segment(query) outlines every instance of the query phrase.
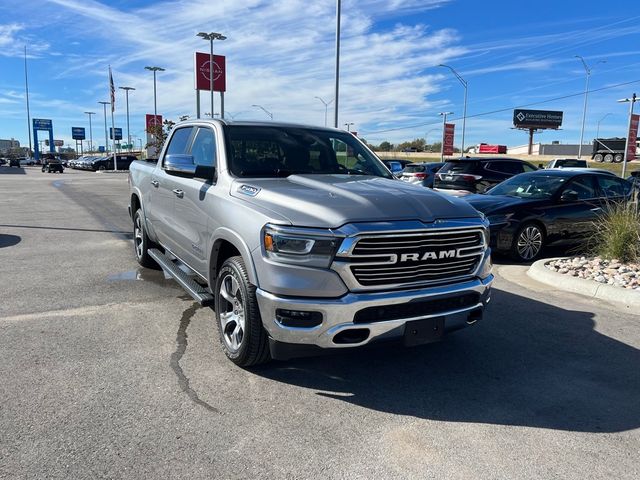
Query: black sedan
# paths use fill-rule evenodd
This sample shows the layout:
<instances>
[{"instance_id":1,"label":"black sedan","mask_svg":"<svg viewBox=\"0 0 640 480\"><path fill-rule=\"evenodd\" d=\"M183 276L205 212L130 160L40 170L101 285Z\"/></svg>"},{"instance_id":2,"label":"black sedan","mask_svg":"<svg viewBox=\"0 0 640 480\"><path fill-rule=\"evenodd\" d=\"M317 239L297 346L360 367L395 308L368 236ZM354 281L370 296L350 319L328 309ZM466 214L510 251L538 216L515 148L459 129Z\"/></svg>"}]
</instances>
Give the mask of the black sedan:
<instances>
[{"instance_id":1,"label":"black sedan","mask_svg":"<svg viewBox=\"0 0 640 480\"><path fill-rule=\"evenodd\" d=\"M476 209L485 214L490 223L490 243L493 250L510 255L520 261L532 261L538 257L545 246L578 244L593 232L593 221L599 217L611 202L626 200L631 192L631 183L610 174L585 170L540 170L515 176L496 186L483 195L471 195L464 197Z\"/></svg>"}]
</instances>

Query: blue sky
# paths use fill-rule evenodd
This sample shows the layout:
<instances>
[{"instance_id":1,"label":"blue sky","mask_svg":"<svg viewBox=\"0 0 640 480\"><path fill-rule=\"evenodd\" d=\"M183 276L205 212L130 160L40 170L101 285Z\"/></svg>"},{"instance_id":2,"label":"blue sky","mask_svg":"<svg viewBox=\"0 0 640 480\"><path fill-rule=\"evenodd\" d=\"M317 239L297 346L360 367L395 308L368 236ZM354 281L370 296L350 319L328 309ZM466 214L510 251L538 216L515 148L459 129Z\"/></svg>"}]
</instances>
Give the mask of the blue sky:
<instances>
[{"instance_id":1,"label":"blue sky","mask_svg":"<svg viewBox=\"0 0 640 480\"><path fill-rule=\"evenodd\" d=\"M482 142L518 145L526 143L526 133L511 130L513 106L565 111L563 130L536 135L536 141L579 142L586 71L575 55L582 55L592 70L586 123L585 142L594 137L599 119L601 136L625 136L628 106L615 101L640 91L640 12L635 1L586 2L540 0L534 3L466 0L343 0L340 108L340 126L347 122L370 142L409 140L427 135L429 143L439 137L440 111L453 111L459 145L463 89L450 72L436 65L443 63L453 66L469 83L466 145ZM226 111L241 119L266 119L265 113L251 106L258 103L273 113L276 120L324 124L324 106L315 96L332 100L334 79L335 0L184 0L180 1L4 0L0 5L0 138L15 138L27 145L23 48L27 45L32 117L53 119L55 137L71 143L71 126L89 126L85 111L98 112L93 121L94 143L104 143L102 108L97 102L108 99L108 64L112 65L115 85L136 87L130 95L131 132L138 137L144 136L144 114L153 112L152 76L143 66L157 65L167 69L158 75L158 112L169 118L195 114L195 94L193 88L193 51L207 51L208 44L195 36L198 31L222 31L229 39L215 44L216 53L227 56ZM124 91L116 92L116 126L125 127ZM203 92L203 112L208 110L207 98Z\"/></svg>"}]
</instances>

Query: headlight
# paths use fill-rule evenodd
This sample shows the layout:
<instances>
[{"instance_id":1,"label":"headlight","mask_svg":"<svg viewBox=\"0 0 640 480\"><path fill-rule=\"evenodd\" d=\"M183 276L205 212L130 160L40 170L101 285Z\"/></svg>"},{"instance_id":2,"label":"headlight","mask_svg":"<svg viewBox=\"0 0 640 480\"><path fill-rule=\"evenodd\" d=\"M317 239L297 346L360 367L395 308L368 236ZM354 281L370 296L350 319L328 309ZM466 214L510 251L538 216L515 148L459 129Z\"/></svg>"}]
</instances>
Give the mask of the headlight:
<instances>
[{"instance_id":1,"label":"headlight","mask_svg":"<svg viewBox=\"0 0 640 480\"><path fill-rule=\"evenodd\" d=\"M495 225L500 224L507 223L509 220L513 215L513 213L508 213L506 214L501 214L491 215L487 216L488 222L489 220L490 225Z\"/></svg>"},{"instance_id":2,"label":"headlight","mask_svg":"<svg viewBox=\"0 0 640 480\"><path fill-rule=\"evenodd\" d=\"M262 243L264 255L269 259L283 263L325 268L329 267L332 261L339 244L339 239L333 236L329 231L321 230L316 232L311 229L300 229L267 225L262 231Z\"/></svg>"}]
</instances>

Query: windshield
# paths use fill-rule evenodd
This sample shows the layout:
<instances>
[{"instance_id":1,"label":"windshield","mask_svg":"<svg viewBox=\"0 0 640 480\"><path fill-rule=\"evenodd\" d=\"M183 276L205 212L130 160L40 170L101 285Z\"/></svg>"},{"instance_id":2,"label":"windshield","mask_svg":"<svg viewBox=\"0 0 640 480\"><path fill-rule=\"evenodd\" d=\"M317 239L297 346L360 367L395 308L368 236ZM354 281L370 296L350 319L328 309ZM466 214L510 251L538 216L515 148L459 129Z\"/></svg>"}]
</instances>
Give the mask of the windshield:
<instances>
[{"instance_id":1,"label":"windshield","mask_svg":"<svg viewBox=\"0 0 640 480\"><path fill-rule=\"evenodd\" d=\"M477 166L479 162L466 160L460 161L452 161L446 162L439 172L442 173L447 173L454 174L473 173Z\"/></svg>"},{"instance_id":2,"label":"windshield","mask_svg":"<svg viewBox=\"0 0 640 480\"><path fill-rule=\"evenodd\" d=\"M490 195L503 195L522 198L533 199L544 199L549 198L566 182L566 178L555 176L546 176L535 174L521 174L506 180L491 189L487 194Z\"/></svg>"},{"instance_id":3,"label":"windshield","mask_svg":"<svg viewBox=\"0 0 640 480\"><path fill-rule=\"evenodd\" d=\"M229 168L234 175L241 177L284 177L294 174L334 174L369 175L393 178L379 159L372 154L350 133L297 127L231 125L226 128L227 154Z\"/></svg>"}]
</instances>

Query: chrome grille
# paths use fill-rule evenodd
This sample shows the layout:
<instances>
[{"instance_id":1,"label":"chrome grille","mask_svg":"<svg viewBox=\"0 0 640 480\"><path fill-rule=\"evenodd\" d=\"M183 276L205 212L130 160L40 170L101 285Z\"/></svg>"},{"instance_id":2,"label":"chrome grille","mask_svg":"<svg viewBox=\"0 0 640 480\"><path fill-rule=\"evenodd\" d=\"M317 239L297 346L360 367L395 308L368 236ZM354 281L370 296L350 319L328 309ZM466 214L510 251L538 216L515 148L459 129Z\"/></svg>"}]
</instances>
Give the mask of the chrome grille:
<instances>
[{"instance_id":1,"label":"chrome grille","mask_svg":"<svg viewBox=\"0 0 640 480\"><path fill-rule=\"evenodd\" d=\"M479 228L472 229L444 230L436 229L418 232L363 236L357 240L346 257L341 259L348 263L348 269L361 287L389 287L415 285L445 281L473 275L482 259L485 249L485 239L483 230Z\"/></svg>"}]
</instances>

